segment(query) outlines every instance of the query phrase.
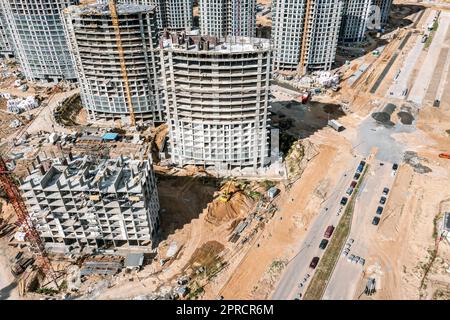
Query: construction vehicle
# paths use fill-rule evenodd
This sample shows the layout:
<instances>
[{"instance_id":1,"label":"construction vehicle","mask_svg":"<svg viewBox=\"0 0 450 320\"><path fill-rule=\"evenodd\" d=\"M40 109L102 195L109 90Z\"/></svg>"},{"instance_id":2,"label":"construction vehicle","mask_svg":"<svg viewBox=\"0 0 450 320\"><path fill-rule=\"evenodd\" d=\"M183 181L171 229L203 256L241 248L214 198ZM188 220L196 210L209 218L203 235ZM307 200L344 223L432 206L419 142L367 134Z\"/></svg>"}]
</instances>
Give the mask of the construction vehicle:
<instances>
[{"instance_id":1,"label":"construction vehicle","mask_svg":"<svg viewBox=\"0 0 450 320\"><path fill-rule=\"evenodd\" d=\"M109 0L109 8L111 13L112 23L114 28L116 39L117 48L119 56L120 65L124 83L126 98L130 115L130 126L134 127L136 123L135 120L134 109L133 109L131 93L126 66L124 51L120 31L119 22L117 8L117 0Z\"/></svg>"},{"instance_id":2,"label":"construction vehicle","mask_svg":"<svg viewBox=\"0 0 450 320\"><path fill-rule=\"evenodd\" d=\"M16 277L23 273L27 268L29 266L33 264L34 263L34 259L32 258L20 257L11 267L11 273Z\"/></svg>"},{"instance_id":3,"label":"construction vehicle","mask_svg":"<svg viewBox=\"0 0 450 320\"><path fill-rule=\"evenodd\" d=\"M450 159L450 153L440 153L439 156L439 158Z\"/></svg>"},{"instance_id":4,"label":"construction vehicle","mask_svg":"<svg viewBox=\"0 0 450 320\"><path fill-rule=\"evenodd\" d=\"M229 201L233 193L230 189L233 184L233 181L228 181L227 184L226 188L223 192L222 190L222 194L219 199L221 202L225 203Z\"/></svg>"}]
</instances>

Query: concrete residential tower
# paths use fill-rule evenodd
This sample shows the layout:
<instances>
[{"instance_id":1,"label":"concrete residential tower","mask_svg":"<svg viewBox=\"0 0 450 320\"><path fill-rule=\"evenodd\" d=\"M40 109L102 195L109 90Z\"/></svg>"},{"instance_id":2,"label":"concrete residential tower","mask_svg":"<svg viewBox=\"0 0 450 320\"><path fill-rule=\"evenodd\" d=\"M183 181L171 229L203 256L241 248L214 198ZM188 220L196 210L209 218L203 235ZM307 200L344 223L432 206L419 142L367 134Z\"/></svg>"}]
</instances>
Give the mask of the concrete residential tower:
<instances>
[{"instance_id":1,"label":"concrete residential tower","mask_svg":"<svg viewBox=\"0 0 450 320\"><path fill-rule=\"evenodd\" d=\"M344 2L343 16L339 38L339 41L344 42L361 42L365 37L365 33L367 25L367 21L370 13L370 7L372 4L372 0L348 0Z\"/></svg>"},{"instance_id":2,"label":"concrete residential tower","mask_svg":"<svg viewBox=\"0 0 450 320\"><path fill-rule=\"evenodd\" d=\"M256 33L256 0L199 0L200 30L202 35L208 35L220 37L233 36L254 37Z\"/></svg>"},{"instance_id":3,"label":"concrete residential tower","mask_svg":"<svg viewBox=\"0 0 450 320\"><path fill-rule=\"evenodd\" d=\"M65 10L64 18L70 46L78 76L82 100L89 113L90 120L94 121L98 119L115 120L122 120L126 122L130 114L128 101L125 87L126 83L121 67L117 40L108 4L95 4L82 6L72 6ZM163 120L162 101L162 94L158 86L159 60L155 7L139 5L122 5L117 6L121 36L128 78L128 83L131 93L131 104L133 108L136 121L154 121L158 122Z\"/></svg>"},{"instance_id":4,"label":"concrete residential tower","mask_svg":"<svg viewBox=\"0 0 450 320\"><path fill-rule=\"evenodd\" d=\"M157 15L158 26L160 33L165 29L171 31L191 30L193 23L193 0L118 0L117 3L130 4L135 4L155 6ZM97 0L98 3L106 4L110 0Z\"/></svg>"},{"instance_id":5,"label":"concrete residential tower","mask_svg":"<svg viewBox=\"0 0 450 320\"><path fill-rule=\"evenodd\" d=\"M372 4L377 6L380 7L381 15L381 23L387 23L389 19L389 16L391 9L393 1L394 0L372 0Z\"/></svg>"},{"instance_id":6,"label":"concrete residential tower","mask_svg":"<svg viewBox=\"0 0 450 320\"><path fill-rule=\"evenodd\" d=\"M26 77L29 80L57 81L62 79L71 80L76 78L64 32L61 19L61 13L63 9L72 4L78 4L78 0L1 0L0 5L4 18L4 23L8 30L12 44L15 50L15 54L19 61Z\"/></svg>"},{"instance_id":7,"label":"concrete residential tower","mask_svg":"<svg viewBox=\"0 0 450 320\"><path fill-rule=\"evenodd\" d=\"M341 19L344 0L274 0L272 4L273 18L273 25L272 36L273 44L276 49L274 56L274 70L297 71L301 74L309 71L322 70L330 70L335 60L336 50L341 23Z\"/></svg>"},{"instance_id":8,"label":"concrete residential tower","mask_svg":"<svg viewBox=\"0 0 450 320\"><path fill-rule=\"evenodd\" d=\"M195 165L212 166L220 170L248 167L260 168L269 162L269 137L268 133L270 84L271 80L271 56L272 52L269 40L252 38L230 38L225 42L213 37L188 36L172 33L161 40L161 51L163 67L162 72L166 95L165 99L166 109L170 130L169 139L172 162L180 166L191 164Z\"/></svg>"},{"instance_id":9,"label":"concrete residential tower","mask_svg":"<svg viewBox=\"0 0 450 320\"><path fill-rule=\"evenodd\" d=\"M86 247L95 248L139 247L144 246L149 246L159 227L159 202L155 179L151 165L148 161L138 161L121 158L110 160L96 160L88 158L66 159L62 164L53 163L47 172L41 165L27 177L21 187L24 199L29 209L30 216L41 238L49 249L67 252L77 250L81 250Z\"/></svg>"},{"instance_id":10,"label":"concrete residential tower","mask_svg":"<svg viewBox=\"0 0 450 320\"><path fill-rule=\"evenodd\" d=\"M12 56L14 51L12 45L9 33L9 31L5 22L5 18L4 17L3 12L0 7L0 55L8 57L8 56Z\"/></svg>"}]
</instances>

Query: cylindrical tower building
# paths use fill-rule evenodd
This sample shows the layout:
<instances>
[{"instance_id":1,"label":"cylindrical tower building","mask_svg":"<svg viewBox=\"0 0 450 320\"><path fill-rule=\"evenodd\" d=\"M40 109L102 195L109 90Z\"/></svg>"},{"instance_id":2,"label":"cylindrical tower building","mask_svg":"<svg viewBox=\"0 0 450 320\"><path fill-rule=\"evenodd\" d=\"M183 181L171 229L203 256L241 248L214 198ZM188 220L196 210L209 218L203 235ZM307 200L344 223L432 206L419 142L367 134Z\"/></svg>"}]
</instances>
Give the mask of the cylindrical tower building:
<instances>
[{"instance_id":1,"label":"cylindrical tower building","mask_svg":"<svg viewBox=\"0 0 450 320\"><path fill-rule=\"evenodd\" d=\"M117 5L119 23L121 47L114 28L110 10L107 4L93 4L95 5L72 6L65 10L64 15L65 26L79 81L82 101L88 111L90 120L94 121L99 119L110 120L125 120L130 114L126 91L127 82L131 93L131 103L136 121L143 121L158 122L164 120L161 108L161 95L158 85L159 60L155 7L139 5ZM119 51L122 47L126 67L128 83L121 68Z\"/></svg>"},{"instance_id":2,"label":"cylindrical tower building","mask_svg":"<svg viewBox=\"0 0 450 320\"><path fill-rule=\"evenodd\" d=\"M135 4L156 6L156 10L159 30L161 33L163 30L176 31L191 30L193 23L193 4L194 0L118 0L118 4ZM106 4L110 0L97 0L97 3Z\"/></svg>"},{"instance_id":3,"label":"cylindrical tower building","mask_svg":"<svg viewBox=\"0 0 450 320\"><path fill-rule=\"evenodd\" d=\"M215 37L187 36L180 34L166 34L161 41L162 76L165 87L165 102L170 132L169 139L172 162L181 166L189 164L215 167L221 170L246 167L260 168L268 163L269 147L268 136L270 83L271 79L271 48L269 40L252 38L228 38L227 42L221 42Z\"/></svg>"},{"instance_id":4,"label":"cylindrical tower building","mask_svg":"<svg viewBox=\"0 0 450 320\"><path fill-rule=\"evenodd\" d=\"M71 4L78 4L79 0L0 0L0 9L3 11L4 23L8 30L9 35L17 57L22 67L24 74L28 80L58 81L63 79L70 80L75 79L76 77L72 64L61 20L61 14L62 10Z\"/></svg>"}]
</instances>

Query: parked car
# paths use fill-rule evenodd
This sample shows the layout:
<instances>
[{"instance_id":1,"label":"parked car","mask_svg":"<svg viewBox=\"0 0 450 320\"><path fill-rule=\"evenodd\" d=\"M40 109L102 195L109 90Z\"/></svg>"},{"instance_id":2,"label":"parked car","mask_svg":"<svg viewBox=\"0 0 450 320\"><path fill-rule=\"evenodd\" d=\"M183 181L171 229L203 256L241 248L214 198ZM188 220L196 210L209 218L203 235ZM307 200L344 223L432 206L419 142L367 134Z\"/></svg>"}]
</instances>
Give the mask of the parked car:
<instances>
[{"instance_id":1,"label":"parked car","mask_svg":"<svg viewBox=\"0 0 450 320\"><path fill-rule=\"evenodd\" d=\"M315 269L318 263L320 258L318 257L314 257L311 262L310 264L310 268Z\"/></svg>"},{"instance_id":2,"label":"parked car","mask_svg":"<svg viewBox=\"0 0 450 320\"><path fill-rule=\"evenodd\" d=\"M389 191L390 191L389 188L385 187L383 190L383 194L386 195L388 195Z\"/></svg>"},{"instance_id":3,"label":"parked car","mask_svg":"<svg viewBox=\"0 0 450 320\"><path fill-rule=\"evenodd\" d=\"M386 197L382 196L380 199L379 203L383 205L386 203Z\"/></svg>"},{"instance_id":4,"label":"parked car","mask_svg":"<svg viewBox=\"0 0 450 320\"><path fill-rule=\"evenodd\" d=\"M363 267L365 264L365 259L361 258L359 261L359 262Z\"/></svg>"},{"instance_id":5,"label":"parked car","mask_svg":"<svg viewBox=\"0 0 450 320\"><path fill-rule=\"evenodd\" d=\"M372 221L372 224L376 226L379 224L380 218L376 217L374 217Z\"/></svg>"},{"instance_id":6,"label":"parked car","mask_svg":"<svg viewBox=\"0 0 450 320\"><path fill-rule=\"evenodd\" d=\"M398 168L398 164L396 163L394 163L392 168L393 170L397 170Z\"/></svg>"},{"instance_id":7,"label":"parked car","mask_svg":"<svg viewBox=\"0 0 450 320\"><path fill-rule=\"evenodd\" d=\"M349 253L349 251L343 251L342 254L343 257L347 256Z\"/></svg>"},{"instance_id":8,"label":"parked car","mask_svg":"<svg viewBox=\"0 0 450 320\"><path fill-rule=\"evenodd\" d=\"M351 187L349 187L346 192L347 195L348 193L349 197L353 192L354 189Z\"/></svg>"},{"instance_id":9,"label":"parked car","mask_svg":"<svg viewBox=\"0 0 450 320\"><path fill-rule=\"evenodd\" d=\"M360 177L360 173L355 173L355 174L353 178L354 180L358 180Z\"/></svg>"},{"instance_id":10,"label":"parked car","mask_svg":"<svg viewBox=\"0 0 450 320\"><path fill-rule=\"evenodd\" d=\"M324 234L324 237L328 239L330 238L334 231L334 227L335 226L331 225L329 226L328 226Z\"/></svg>"},{"instance_id":11,"label":"parked car","mask_svg":"<svg viewBox=\"0 0 450 320\"><path fill-rule=\"evenodd\" d=\"M354 243L354 239L350 238L348 241L348 243L353 244Z\"/></svg>"},{"instance_id":12,"label":"parked car","mask_svg":"<svg viewBox=\"0 0 450 320\"><path fill-rule=\"evenodd\" d=\"M344 206L344 204L345 206L348 200L348 198L347 197L343 197L341 200L340 204Z\"/></svg>"},{"instance_id":13,"label":"parked car","mask_svg":"<svg viewBox=\"0 0 450 320\"><path fill-rule=\"evenodd\" d=\"M357 182L356 181L352 181L351 185L350 186L350 187L355 188L357 184Z\"/></svg>"},{"instance_id":14,"label":"parked car","mask_svg":"<svg viewBox=\"0 0 450 320\"><path fill-rule=\"evenodd\" d=\"M354 256L356 255L352 254L346 259L350 262L356 257Z\"/></svg>"},{"instance_id":15,"label":"parked car","mask_svg":"<svg viewBox=\"0 0 450 320\"><path fill-rule=\"evenodd\" d=\"M376 211L376 214L381 215L383 211L383 207L379 206Z\"/></svg>"},{"instance_id":16,"label":"parked car","mask_svg":"<svg viewBox=\"0 0 450 320\"><path fill-rule=\"evenodd\" d=\"M319 245L319 248L323 250L327 247L328 241L327 239L322 239L322 240Z\"/></svg>"}]
</instances>

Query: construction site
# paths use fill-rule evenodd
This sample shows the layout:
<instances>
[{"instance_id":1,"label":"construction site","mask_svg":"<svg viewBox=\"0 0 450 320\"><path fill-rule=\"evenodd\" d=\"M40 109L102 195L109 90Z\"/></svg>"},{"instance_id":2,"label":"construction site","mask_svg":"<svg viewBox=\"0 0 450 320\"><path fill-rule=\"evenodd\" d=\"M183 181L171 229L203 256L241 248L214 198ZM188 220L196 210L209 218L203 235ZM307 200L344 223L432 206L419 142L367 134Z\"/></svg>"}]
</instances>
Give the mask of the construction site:
<instances>
[{"instance_id":1,"label":"construction site","mask_svg":"<svg viewBox=\"0 0 450 320\"><path fill-rule=\"evenodd\" d=\"M102 4L84 10L67 8L65 22L76 70L81 78L79 85L64 80L54 84L29 80L16 58L1 59L0 82L0 299L90 299L154 300L159 299L375 299L450 299L450 190L450 96L446 90L450 85L450 7L445 4L404 2L395 0L383 33L371 32L357 45L338 46L334 68L301 76L278 73L271 81L269 41L238 40L217 44L212 38L167 32L159 42L151 38L157 14L147 6ZM108 31L99 48L109 42L111 61L86 49L76 52L94 33L87 29L93 22ZM232 150L239 141L236 160L217 157L218 127L241 126L222 139ZM257 1L262 13L257 22L271 26L270 1ZM326 250L318 246L328 225L336 227ZM136 58L141 69L131 72L126 63ZM126 29L117 27L119 15L129 18ZM137 43L149 45L136 56L131 48ZM97 69L106 62L114 70L100 74ZM112 91L111 110L101 109ZM254 145L250 158L245 157L249 143ZM163 82L154 77L159 64ZM142 35L138 26L146 26L148 33ZM263 168L256 173L242 167ZM359 258L357 263L347 259L352 255ZM313 269L310 261L320 257ZM133 39L125 41L123 33Z\"/></svg>"}]
</instances>

